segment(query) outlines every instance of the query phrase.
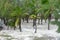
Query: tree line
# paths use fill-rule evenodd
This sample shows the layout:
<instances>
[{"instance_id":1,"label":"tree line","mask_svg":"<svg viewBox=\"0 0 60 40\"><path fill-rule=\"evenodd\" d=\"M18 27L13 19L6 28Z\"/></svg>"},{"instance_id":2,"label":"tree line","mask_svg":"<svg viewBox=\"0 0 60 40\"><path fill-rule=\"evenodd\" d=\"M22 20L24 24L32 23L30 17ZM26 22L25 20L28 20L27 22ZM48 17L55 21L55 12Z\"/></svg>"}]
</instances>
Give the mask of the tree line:
<instances>
[{"instance_id":1,"label":"tree line","mask_svg":"<svg viewBox=\"0 0 60 40\"><path fill-rule=\"evenodd\" d=\"M57 22L58 25L60 22L58 20L60 17L59 13L60 11L60 7L59 3L60 5L60 0L0 0L0 19L3 20L5 25L9 27L10 26L14 28L15 31L16 26L14 25L19 25L19 29L21 33L22 32L21 23L21 19L22 19L24 23L24 20L28 21L26 22L29 23L29 19L32 19L33 21L33 29L35 26L35 34L37 32L37 28L36 21L38 18L38 24L40 24L40 20L41 20L41 24L43 24L42 21L45 20L45 23L48 18L48 30L50 30L49 25L51 21L51 17L52 13L54 16L55 22L53 22L51 23L55 24L57 23L54 23ZM60 30L59 30L60 28L59 26L58 32L59 31L60 32Z\"/></svg>"}]
</instances>

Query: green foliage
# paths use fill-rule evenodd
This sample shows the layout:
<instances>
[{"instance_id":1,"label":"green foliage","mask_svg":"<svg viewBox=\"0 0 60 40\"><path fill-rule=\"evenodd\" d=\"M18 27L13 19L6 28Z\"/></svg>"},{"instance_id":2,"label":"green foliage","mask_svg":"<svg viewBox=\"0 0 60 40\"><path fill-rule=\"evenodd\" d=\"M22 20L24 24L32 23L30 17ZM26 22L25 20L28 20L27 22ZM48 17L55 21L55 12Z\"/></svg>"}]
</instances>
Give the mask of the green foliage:
<instances>
[{"instance_id":1,"label":"green foliage","mask_svg":"<svg viewBox=\"0 0 60 40\"><path fill-rule=\"evenodd\" d=\"M5 18L9 20L11 19L11 21L8 22L8 25L10 25L10 26L15 26L15 23L17 23L18 24L17 19L19 21L18 18L24 18L26 15L29 15L31 19L32 18L32 19L35 19L35 18L41 18L36 16L39 13L43 14L44 15L45 19L49 16L50 13L50 11L54 11L52 13L53 13L55 18L58 18L59 19L60 18L60 15L58 13L60 12L58 10L60 10L60 0L0 0L0 18ZM15 18L15 22L13 18ZM28 14L31 13L31 15ZM55 9L58 9L58 10ZM52 10L52 9L54 9ZM51 10L50 9L51 9ZM27 14L26 13L27 13Z\"/></svg>"},{"instance_id":2,"label":"green foliage","mask_svg":"<svg viewBox=\"0 0 60 40\"><path fill-rule=\"evenodd\" d=\"M60 18L60 14L58 12L54 11L54 17L58 19Z\"/></svg>"},{"instance_id":3,"label":"green foliage","mask_svg":"<svg viewBox=\"0 0 60 40\"><path fill-rule=\"evenodd\" d=\"M47 19L49 15L49 10L47 10L44 15L45 19Z\"/></svg>"},{"instance_id":4,"label":"green foliage","mask_svg":"<svg viewBox=\"0 0 60 40\"><path fill-rule=\"evenodd\" d=\"M15 24L14 20L10 20L7 25L11 26L15 26Z\"/></svg>"},{"instance_id":5,"label":"green foliage","mask_svg":"<svg viewBox=\"0 0 60 40\"><path fill-rule=\"evenodd\" d=\"M42 0L42 4L48 4L48 0Z\"/></svg>"},{"instance_id":6,"label":"green foliage","mask_svg":"<svg viewBox=\"0 0 60 40\"><path fill-rule=\"evenodd\" d=\"M33 14L29 16L31 17L29 18L33 19L37 18L37 16Z\"/></svg>"},{"instance_id":7,"label":"green foliage","mask_svg":"<svg viewBox=\"0 0 60 40\"><path fill-rule=\"evenodd\" d=\"M50 23L55 24L56 24L56 21L53 21Z\"/></svg>"}]
</instances>

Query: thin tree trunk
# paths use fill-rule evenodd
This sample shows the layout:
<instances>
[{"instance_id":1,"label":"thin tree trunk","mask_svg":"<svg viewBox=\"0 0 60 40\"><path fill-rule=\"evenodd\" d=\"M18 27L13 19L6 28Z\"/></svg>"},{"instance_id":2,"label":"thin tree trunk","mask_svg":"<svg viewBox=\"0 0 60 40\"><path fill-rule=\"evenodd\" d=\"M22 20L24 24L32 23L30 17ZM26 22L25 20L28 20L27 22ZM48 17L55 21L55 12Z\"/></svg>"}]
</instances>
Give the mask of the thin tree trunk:
<instances>
[{"instance_id":1,"label":"thin tree trunk","mask_svg":"<svg viewBox=\"0 0 60 40\"><path fill-rule=\"evenodd\" d=\"M29 23L29 19L28 21L29 18L29 15L26 15L26 19L27 23Z\"/></svg>"},{"instance_id":2,"label":"thin tree trunk","mask_svg":"<svg viewBox=\"0 0 60 40\"><path fill-rule=\"evenodd\" d=\"M28 18L26 19L27 23L29 23Z\"/></svg>"},{"instance_id":3,"label":"thin tree trunk","mask_svg":"<svg viewBox=\"0 0 60 40\"><path fill-rule=\"evenodd\" d=\"M3 21L4 19L4 23L6 26L6 19L4 17Z\"/></svg>"},{"instance_id":4,"label":"thin tree trunk","mask_svg":"<svg viewBox=\"0 0 60 40\"><path fill-rule=\"evenodd\" d=\"M33 27L35 30L35 34L37 31L36 19L33 19Z\"/></svg>"},{"instance_id":5,"label":"thin tree trunk","mask_svg":"<svg viewBox=\"0 0 60 40\"><path fill-rule=\"evenodd\" d=\"M20 32L22 32L21 25L21 18L19 18L19 26Z\"/></svg>"},{"instance_id":6,"label":"thin tree trunk","mask_svg":"<svg viewBox=\"0 0 60 40\"><path fill-rule=\"evenodd\" d=\"M37 26L35 26L35 33L37 33Z\"/></svg>"},{"instance_id":7,"label":"thin tree trunk","mask_svg":"<svg viewBox=\"0 0 60 40\"><path fill-rule=\"evenodd\" d=\"M50 19L48 19L48 30L50 30Z\"/></svg>"},{"instance_id":8,"label":"thin tree trunk","mask_svg":"<svg viewBox=\"0 0 60 40\"><path fill-rule=\"evenodd\" d=\"M49 14L48 19L48 30L50 30L50 24L51 18L51 14Z\"/></svg>"}]
</instances>

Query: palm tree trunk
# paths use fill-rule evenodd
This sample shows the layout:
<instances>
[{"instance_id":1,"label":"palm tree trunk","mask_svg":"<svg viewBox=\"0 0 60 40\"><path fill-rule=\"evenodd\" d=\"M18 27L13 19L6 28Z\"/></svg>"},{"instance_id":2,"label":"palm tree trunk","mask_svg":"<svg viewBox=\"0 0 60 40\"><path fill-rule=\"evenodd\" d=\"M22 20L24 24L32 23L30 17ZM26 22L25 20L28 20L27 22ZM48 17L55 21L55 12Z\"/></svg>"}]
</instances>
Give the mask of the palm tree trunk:
<instances>
[{"instance_id":1,"label":"palm tree trunk","mask_svg":"<svg viewBox=\"0 0 60 40\"><path fill-rule=\"evenodd\" d=\"M50 24L51 18L51 14L49 14L48 19L48 30L50 30Z\"/></svg>"},{"instance_id":2,"label":"palm tree trunk","mask_svg":"<svg viewBox=\"0 0 60 40\"><path fill-rule=\"evenodd\" d=\"M22 32L21 25L21 18L19 18L19 26L20 32Z\"/></svg>"},{"instance_id":3,"label":"palm tree trunk","mask_svg":"<svg viewBox=\"0 0 60 40\"><path fill-rule=\"evenodd\" d=\"M27 23L29 23L28 18L26 18Z\"/></svg>"},{"instance_id":4,"label":"palm tree trunk","mask_svg":"<svg viewBox=\"0 0 60 40\"><path fill-rule=\"evenodd\" d=\"M35 34L37 31L36 19L33 19L33 27L35 30Z\"/></svg>"},{"instance_id":5,"label":"palm tree trunk","mask_svg":"<svg viewBox=\"0 0 60 40\"><path fill-rule=\"evenodd\" d=\"M48 19L48 30L50 30L50 19Z\"/></svg>"},{"instance_id":6,"label":"palm tree trunk","mask_svg":"<svg viewBox=\"0 0 60 40\"><path fill-rule=\"evenodd\" d=\"M29 15L26 15L26 20L28 24L29 22Z\"/></svg>"}]
</instances>

